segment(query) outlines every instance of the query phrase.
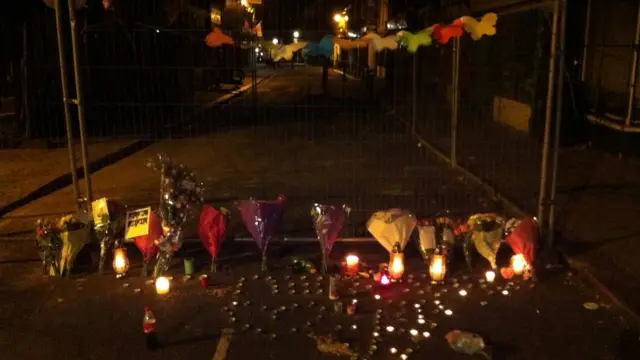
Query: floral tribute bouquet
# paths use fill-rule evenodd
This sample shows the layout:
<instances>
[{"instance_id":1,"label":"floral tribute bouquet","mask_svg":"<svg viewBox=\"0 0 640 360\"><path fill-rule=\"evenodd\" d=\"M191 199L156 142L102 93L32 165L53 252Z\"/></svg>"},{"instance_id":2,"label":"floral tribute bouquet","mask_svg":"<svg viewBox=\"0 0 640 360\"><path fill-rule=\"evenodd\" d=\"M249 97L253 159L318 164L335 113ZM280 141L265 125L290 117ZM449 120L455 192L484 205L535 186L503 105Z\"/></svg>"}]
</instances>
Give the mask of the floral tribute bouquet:
<instances>
[{"instance_id":1,"label":"floral tribute bouquet","mask_svg":"<svg viewBox=\"0 0 640 360\"><path fill-rule=\"evenodd\" d=\"M163 235L156 242L158 250L156 266L154 272L155 277L161 276L168 269L174 254L181 246L183 241L182 236L183 227L187 220L193 213L193 208L203 202L203 184L197 182L195 173L191 171L183 165L174 163L169 157L163 154L159 154L147 162L147 167L159 172L161 176L160 199L159 213L162 220Z\"/></svg>"}]
</instances>

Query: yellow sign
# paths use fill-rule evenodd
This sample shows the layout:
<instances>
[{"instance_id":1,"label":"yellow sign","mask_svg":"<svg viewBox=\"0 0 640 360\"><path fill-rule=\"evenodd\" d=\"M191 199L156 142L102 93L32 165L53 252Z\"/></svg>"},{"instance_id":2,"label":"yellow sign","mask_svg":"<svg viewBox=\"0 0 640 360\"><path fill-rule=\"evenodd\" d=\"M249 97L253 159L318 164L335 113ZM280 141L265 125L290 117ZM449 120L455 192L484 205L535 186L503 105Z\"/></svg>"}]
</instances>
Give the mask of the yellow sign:
<instances>
[{"instance_id":1,"label":"yellow sign","mask_svg":"<svg viewBox=\"0 0 640 360\"><path fill-rule=\"evenodd\" d=\"M93 201L91 206L93 219L95 226L99 226L106 225L110 220L110 216L108 208L107 198L102 198L97 200Z\"/></svg>"},{"instance_id":2,"label":"yellow sign","mask_svg":"<svg viewBox=\"0 0 640 360\"><path fill-rule=\"evenodd\" d=\"M147 208L140 209L128 212L126 218L125 239L132 239L139 236L143 236L149 234L149 223L151 208L147 206Z\"/></svg>"}]
</instances>

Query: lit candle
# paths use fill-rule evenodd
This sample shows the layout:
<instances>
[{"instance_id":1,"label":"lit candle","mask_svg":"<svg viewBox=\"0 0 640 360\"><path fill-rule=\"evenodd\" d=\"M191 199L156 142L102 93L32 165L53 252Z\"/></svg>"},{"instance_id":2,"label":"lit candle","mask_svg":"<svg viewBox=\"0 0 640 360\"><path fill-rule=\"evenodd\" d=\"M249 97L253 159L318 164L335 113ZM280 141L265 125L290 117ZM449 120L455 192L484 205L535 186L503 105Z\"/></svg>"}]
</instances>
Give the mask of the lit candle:
<instances>
[{"instance_id":1,"label":"lit candle","mask_svg":"<svg viewBox=\"0 0 640 360\"><path fill-rule=\"evenodd\" d=\"M380 285L385 286L389 285L390 283L390 277L388 273L387 272L383 272L380 277Z\"/></svg>"},{"instance_id":2,"label":"lit candle","mask_svg":"<svg viewBox=\"0 0 640 360\"><path fill-rule=\"evenodd\" d=\"M359 257L355 255L348 255L346 258L347 270L347 274L350 275L355 275L358 271L359 261Z\"/></svg>"},{"instance_id":3,"label":"lit candle","mask_svg":"<svg viewBox=\"0 0 640 360\"><path fill-rule=\"evenodd\" d=\"M119 277L125 274L129 267L129 262L127 257L125 248L118 248L114 250L114 256L113 267L118 277Z\"/></svg>"},{"instance_id":4,"label":"lit candle","mask_svg":"<svg viewBox=\"0 0 640 360\"><path fill-rule=\"evenodd\" d=\"M165 277L162 277L162 276L157 278L155 283L157 294L163 295L168 293L170 288L170 284L169 280Z\"/></svg>"},{"instance_id":5,"label":"lit candle","mask_svg":"<svg viewBox=\"0 0 640 360\"><path fill-rule=\"evenodd\" d=\"M521 254L516 254L518 255L514 255L511 259L511 265L515 275L521 275L523 272L526 266L527 265L523 255Z\"/></svg>"},{"instance_id":6,"label":"lit candle","mask_svg":"<svg viewBox=\"0 0 640 360\"><path fill-rule=\"evenodd\" d=\"M389 272L392 279L396 280L401 278L404 272L404 253L392 253L391 255L390 268Z\"/></svg>"},{"instance_id":7,"label":"lit candle","mask_svg":"<svg viewBox=\"0 0 640 360\"><path fill-rule=\"evenodd\" d=\"M496 273L495 272L490 270L485 273L486 280L488 283L492 283L494 282L496 277Z\"/></svg>"},{"instance_id":8,"label":"lit candle","mask_svg":"<svg viewBox=\"0 0 640 360\"><path fill-rule=\"evenodd\" d=\"M444 260L444 256L440 255L433 255L430 265L429 270L430 275L433 281L443 281L446 271Z\"/></svg>"}]
</instances>

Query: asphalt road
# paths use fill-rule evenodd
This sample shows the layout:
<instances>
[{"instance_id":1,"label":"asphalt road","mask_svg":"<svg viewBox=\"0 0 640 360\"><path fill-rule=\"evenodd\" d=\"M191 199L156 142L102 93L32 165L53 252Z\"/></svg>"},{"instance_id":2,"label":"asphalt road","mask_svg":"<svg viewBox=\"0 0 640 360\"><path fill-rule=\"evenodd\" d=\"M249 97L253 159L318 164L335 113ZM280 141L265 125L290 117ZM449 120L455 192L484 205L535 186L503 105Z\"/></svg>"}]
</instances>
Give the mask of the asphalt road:
<instances>
[{"instance_id":1,"label":"asphalt road","mask_svg":"<svg viewBox=\"0 0 640 360\"><path fill-rule=\"evenodd\" d=\"M494 359L637 359L640 349L638 335L606 300L584 285L576 275L563 270L542 273L538 282L498 279L493 285L481 281L487 262L476 257L474 270L469 272L459 263L453 263L446 284L436 285L429 282L426 271L412 245L407 247L407 269L402 282L381 290L370 278L339 280L340 302L349 303L358 299L356 315L334 312L334 302L328 299L328 277L315 274L294 274L289 267L291 256L301 256L318 263L317 244L271 246L269 277L258 276L259 257L253 243L226 243L220 258L220 271L210 277L210 286L205 290L196 279L183 282L179 257L174 260L171 294L161 296L154 293L154 286L139 276L140 266L135 249L130 249L133 264L126 279L117 280L111 272L103 276L80 274L70 280L39 276L39 262L30 260L34 249L23 243L9 243L2 246L0 272L2 287L0 307L0 359L231 359L331 359L335 356L319 351L314 336L332 334L337 340L347 343L358 359L399 359L403 353L417 359L482 359L482 355L470 356L452 352L444 338L446 333L457 328L482 334L487 344L487 353ZM363 262L375 267L388 257L378 244L337 244L331 256L333 269L346 253L356 252ZM145 350L141 324L144 305L151 306L157 318L160 348L154 351ZM208 269L208 258L198 245L189 245L180 254L194 256L201 269ZM411 329L429 333L429 337L411 337ZM598 303L598 310L588 310L582 305L588 302ZM232 332L221 341L221 335L225 329ZM462 288L468 292L466 296L459 295ZM372 344L377 350L369 355Z\"/></svg>"}]
</instances>

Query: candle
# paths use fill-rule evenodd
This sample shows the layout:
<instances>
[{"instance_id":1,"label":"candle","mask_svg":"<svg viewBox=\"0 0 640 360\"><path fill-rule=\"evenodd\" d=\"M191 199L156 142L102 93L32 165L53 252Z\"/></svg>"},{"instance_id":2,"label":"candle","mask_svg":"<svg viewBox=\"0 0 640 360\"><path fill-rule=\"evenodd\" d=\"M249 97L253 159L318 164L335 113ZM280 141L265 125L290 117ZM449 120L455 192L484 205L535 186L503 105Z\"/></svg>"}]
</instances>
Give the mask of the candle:
<instances>
[{"instance_id":1,"label":"candle","mask_svg":"<svg viewBox=\"0 0 640 360\"><path fill-rule=\"evenodd\" d=\"M495 272L490 270L485 273L486 280L488 283L492 283L494 282L496 277L496 273Z\"/></svg>"},{"instance_id":2,"label":"candle","mask_svg":"<svg viewBox=\"0 0 640 360\"><path fill-rule=\"evenodd\" d=\"M433 281L443 281L446 271L444 260L444 256L440 255L433 255L430 265L429 270L430 275Z\"/></svg>"},{"instance_id":3,"label":"candle","mask_svg":"<svg viewBox=\"0 0 640 360\"><path fill-rule=\"evenodd\" d=\"M511 259L511 265L515 275L521 275L527 265L525 260L522 254L516 254L518 255L514 255Z\"/></svg>"},{"instance_id":4,"label":"candle","mask_svg":"<svg viewBox=\"0 0 640 360\"><path fill-rule=\"evenodd\" d=\"M380 285L385 286L389 285L390 283L390 277L388 273L387 272L383 272L380 277Z\"/></svg>"},{"instance_id":5,"label":"candle","mask_svg":"<svg viewBox=\"0 0 640 360\"><path fill-rule=\"evenodd\" d=\"M359 257L355 255L351 254L353 255L348 255L346 258L347 270L347 274L350 275L355 275L358 271L359 261Z\"/></svg>"},{"instance_id":6,"label":"candle","mask_svg":"<svg viewBox=\"0 0 640 360\"><path fill-rule=\"evenodd\" d=\"M389 273L391 278L392 279L396 280L401 278L404 272L404 253L395 253L395 252L391 254L390 267Z\"/></svg>"},{"instance_id":7,"label":"candle","mask_svg":"<svg viewBox=\"0 0 640 360\"><path fill-rule=\"evenodd\" d=\"M125 248L118 248L114 250L114 256L113 267L118 277L119 277L125 274L129 267L129 262L127 257Z\"/></svg>"},{"instance_id":8,"label":"candle","mask_svg":"<svg viewBox=\"0 0 640 360\"><path fill-rule=\"evenodd\" d=\"M169 280L165 277L161 277L163 276L157 278L155 283L157 294L162 295L166 294L168 293L170 288L170 284Z\"/></svg>"}]
</instances>

